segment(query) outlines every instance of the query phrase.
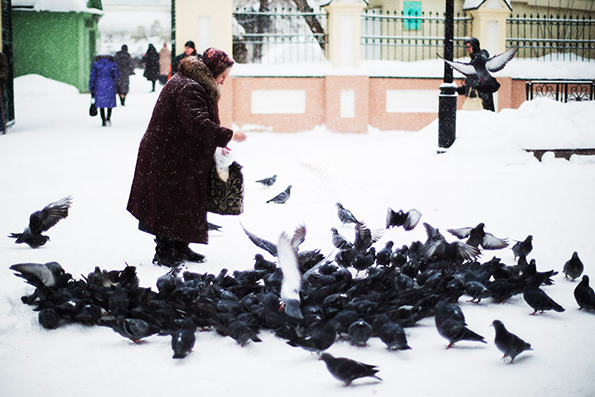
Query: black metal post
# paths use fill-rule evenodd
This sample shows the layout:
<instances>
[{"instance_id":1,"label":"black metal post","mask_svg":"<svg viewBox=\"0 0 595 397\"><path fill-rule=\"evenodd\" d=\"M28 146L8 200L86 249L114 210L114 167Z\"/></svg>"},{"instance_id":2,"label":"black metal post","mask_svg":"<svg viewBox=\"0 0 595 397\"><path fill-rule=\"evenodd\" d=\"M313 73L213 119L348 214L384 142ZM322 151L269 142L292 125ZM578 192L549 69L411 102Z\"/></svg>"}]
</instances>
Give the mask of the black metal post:
<instances>
[{"instance_id":1,"label":"black metal post","mask_svg":"<svg viewBox=\"0 0 595 397\"><path fill-rule=\"evenodd\" d=\"M446 63L444 63L444 76L443 83L440 87L438 121L439 134L438 145L439 146L438 153L443 153L454 143L456 136L456 112L457 100L456 85L453 81L453 69ZM454 45L454 0L446 0L445 11L445 29L444 52L444 58L450 61L453 61Z\"/></svg>"}]
</instances>

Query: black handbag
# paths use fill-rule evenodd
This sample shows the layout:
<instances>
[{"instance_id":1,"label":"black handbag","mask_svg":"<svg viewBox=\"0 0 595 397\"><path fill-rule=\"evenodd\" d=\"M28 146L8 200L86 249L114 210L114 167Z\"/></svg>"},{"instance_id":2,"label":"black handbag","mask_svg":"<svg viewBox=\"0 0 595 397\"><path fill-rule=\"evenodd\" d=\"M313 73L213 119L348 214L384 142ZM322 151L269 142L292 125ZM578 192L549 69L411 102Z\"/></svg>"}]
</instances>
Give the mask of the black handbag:
<instances>
[{"instance_id":1,"label":"black handbag","mask_svg":"<svg viewBox=\"0 0 595 397\"><path fill-rule=\"evenodd\" d=\"M210 171L207 192L207 211L210 212L225 215L240 215L243 211L244 181L242 171L242 166L234 161L229 167L228 177L226 181L222 180L217 171L215 162Z\"/></svg>"},{"instance_id":2,"label":"black handbag","mask_svg":"<svg viewBox=\"0 0 595 397\"><path fill-rule=\"evenodd\" d=\"M89 114L92 118L93 117L97 116L98 113L94 98L92 97L90 106L89 110Z\"/></svg>"}]
</instances>

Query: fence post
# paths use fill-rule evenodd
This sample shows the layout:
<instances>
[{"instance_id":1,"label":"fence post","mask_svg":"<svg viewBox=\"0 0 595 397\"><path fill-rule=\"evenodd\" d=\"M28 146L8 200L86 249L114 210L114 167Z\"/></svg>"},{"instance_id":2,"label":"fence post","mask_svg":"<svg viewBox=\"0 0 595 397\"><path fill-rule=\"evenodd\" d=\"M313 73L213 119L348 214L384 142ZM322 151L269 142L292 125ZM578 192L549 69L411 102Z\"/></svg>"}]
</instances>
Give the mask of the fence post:
<instances>
[{"instance_id":1,"label":"fence post","mask_svg":"<svg viewBox=\"0 0 595 397\"><path fill-rule=\"evenodd\" d=\"M362 0L334 0L323 7L328 14L327 23L327 57L331 62L334 67L355 68L359 67L360 56L361 14L367 4Z\"/></svg>"},{"instance_id":2,"label":"fence post","mask_svg":"<svg viewBox=\"0 0 595 397\"><path fill-rule=\"evenodd\" d=\"M482 2L475 8L468 8L463 9L470 14L473 19L472 35L480 41L482 48L488 50L491 56L504 52L506 49L506 20L512 10L510 4L505 0L490 0Z\"/></svg>"}]
</instances>

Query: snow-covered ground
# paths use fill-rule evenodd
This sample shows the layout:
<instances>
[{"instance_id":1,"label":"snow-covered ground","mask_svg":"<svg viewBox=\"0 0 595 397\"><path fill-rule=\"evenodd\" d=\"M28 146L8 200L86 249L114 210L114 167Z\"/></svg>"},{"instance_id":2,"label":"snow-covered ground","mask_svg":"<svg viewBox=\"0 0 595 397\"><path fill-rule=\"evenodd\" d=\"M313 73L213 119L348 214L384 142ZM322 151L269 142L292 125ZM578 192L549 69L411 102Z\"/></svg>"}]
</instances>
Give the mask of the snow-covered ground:
<instances>
[{"instance_id":1,"label":"snow-covered ground","mask_svg":"<svg viewBox=\"0 0 595 397\"><path fill-rule=\"evenodd\" d=\"M389 396L594 396L595 356L595 314L579 310L572 294L576 284L555 275L556 284L544 289L567 310L531 316L532 310L519 295L501 305L487 299L476 305L460 300L470 328L486 337L487 345L461 341L454 349L444 350L447 342L438 335L431 317L406 330L411 351L389 352L381 341L372 339L368 348L357 348L338 340L328 352L379 366L381 381L362 379L347 388L330 376L324 364L308 351L291 347L268 332L261 333L262 342L240 347L233 339L199 331L194 352L183 360L173 360L169 338L154 336L137 346L107 328L70 325L49 332L38 325L37 314L19 300L33 289L8 269L13 263L57 261L77 279L98 267L122 270L127 264L136 266L142 286L155 288L155 279L166 271L151 264L155 246L150 235L138 231L136 220L125 210L139 144L157 98L140 72L133 76L126 106L114 108L112 128L102 128L99 118L88 117L89 98L72 87L36 76L23 76L15 80L16 125L0 139L0 236L24 229L30 213L59 198L74 195L70 216L50 230L51 242L36 250L0 237L0 361L4 363L0 376L1 396L123 396L194 395L327 396L366 395ZM457 112L457 140L448 153L437 155L437 121L418 132L370 130L368 134L336 134L322 127L296 134L250 133L247 142L231 146L244 170L246 182L245 213L238 217L211 216L210 221L223 226L223 233L212 233L210 245L192 247L208 256L208 263L188 265L189 271L218 273L221 268L246 269L253 267L255 253L263 253L248 240L239 223L261 237L275 242L283 230L291 233L301 223L308 229L304 249L321 248L323 253L331 254L331 226L352 239L353 228L339 224L334 204L338 201L373 228L382 228L387 207L420 210L424 221L442 230L485 223L487 231L515 242L532 233L538 270L561 269L576 250L585 264L585 275L595 273L594 233L595 158L575 156L569 161L546 155L541 163L521 148L554 145L594 147L595 102L560 104L543 98L497 114L486 112ZM520 355L513 365L506 365L494 344L493 319L501 319L507 328L532 344L534 350ZM378 248L391 239L398 246L427 238L421 225L412 231L389 229L377 244ZM264 203L282 190L293 184L291 199L283 206ZM511 249L483 253L486 261L497 255L505 264L514 264ZM277 173L277 184L267 189L253 181Z\"/></svg>"}]
</instances>

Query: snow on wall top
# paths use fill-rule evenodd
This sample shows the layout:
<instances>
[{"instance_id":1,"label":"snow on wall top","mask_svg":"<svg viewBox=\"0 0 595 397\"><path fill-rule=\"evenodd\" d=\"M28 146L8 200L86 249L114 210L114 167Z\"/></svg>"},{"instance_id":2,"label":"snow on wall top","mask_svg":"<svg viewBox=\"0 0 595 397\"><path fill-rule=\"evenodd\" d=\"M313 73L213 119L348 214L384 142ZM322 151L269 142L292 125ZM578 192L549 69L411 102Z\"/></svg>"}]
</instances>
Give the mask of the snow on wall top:
<instances>
[{"instance_id":1,"label":"snow on wall top","mask_svg":"<svg viewBox=\"0 0 595 397\"><path fill-rule=\"evenodd\" d=\"M492 3L496 2L501 3L499 2L504 2L508 8L512 11L512 6L511 8L510 0L465 0L463 7L463 10L472 10L477 9L485 3L488 2L488 3L492 2ZM489 7L489 3L487 8L495 8L493 7Z\"/></svg>"},{"instance_id":2,"label":"snow on wall top","mask_svg":"<svg viewBox=\"0 0 595 397\"><path fill-rule=\"evenodd\" d=\"M95 9L91 9L87 7L87 0L12 0L12 7L24 7L31 8L36 11L70 12L87 12L92 11L95 13L102 11Z\"/></svg>"}]
</instances>

